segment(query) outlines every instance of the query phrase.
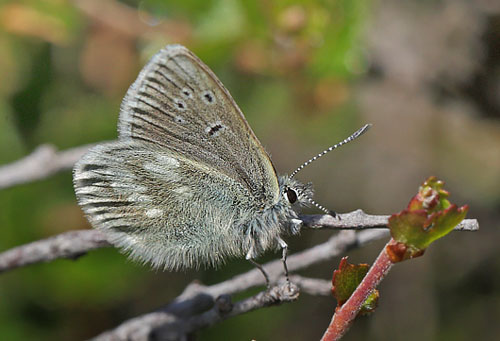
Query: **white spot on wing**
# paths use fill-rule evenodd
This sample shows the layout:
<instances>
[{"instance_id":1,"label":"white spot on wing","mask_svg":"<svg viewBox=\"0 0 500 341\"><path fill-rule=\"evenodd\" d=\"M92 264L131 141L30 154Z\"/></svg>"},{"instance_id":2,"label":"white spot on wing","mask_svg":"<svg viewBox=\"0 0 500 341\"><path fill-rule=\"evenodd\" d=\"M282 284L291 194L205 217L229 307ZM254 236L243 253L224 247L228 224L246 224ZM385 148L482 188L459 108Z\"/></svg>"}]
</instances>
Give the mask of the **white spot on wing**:
<instances>
[{"instance_id":1,"label":"white spot on wing","mask_svg":"<svg viewBox=\"0 0 500 341\"><path fill-rule=\"evenodd\" d=\"M161 169L159 168L157 164L151 162L147 162L143 164L143 168L153 173L162 173Z\"/></svg>"},{"instance_id":2,"label":"white spot on wing","mask_svg":"<svg viewBox=\"0 0 500 341\"><path fill-rule=\"evenodd\" d=\"M152 202L152 198L150 196L142 194L136 193L134 193L129 196L128 197L128 201L133 202L146 202L148 203Z\"/></svg>"},{"instance_id":3,"label":"white spot on wing","mask_svg":"<svg viewBox=\"0 0 500 341\"><path fill-rule=\"evenodd\" d=\"M145 186L137 184L133 182L128 181L126 182L112 182L108 184L110 188L117 190L131 191L143 193L148 191L148 188Z\"/></svg>"},{"instance_id":4,"label":"white spot on wing","mask_svg":"<svg viewBox=\"0 0 500 341\"><path fill-rule=\"evenodd\" d=\"M156 158L161 165L161 166L165 166L169 168L174 168L179 166L179 161L176 159L166 155L158 154L157 156L156 154Z\"/></svg>"},{"instance_id":5,"label":"white spot on wing","mask_svg":"<svg viewBox=\"0 0 500 341\"><path fill-rule=\"evenodd\" d=\"M163 210L157 208L154 208L147 210L145 213L147 217L152 218L156 218L162 215L163 214Z\"/></svg>"},{"instance_id":6,"label":"white spot on wing","mask_svg":"<svg viewBox=\"0 0 500 341\"><path fill-rule=\"evenodd\" d=\"M90 186L86 186L88 187L79 187L76 189L76 193L80 195L90 194L94 194L95 192L95 188Z\"/></svg>"},{"instance_id":7,"label":"white spot on wing","mask_svg":"<svg viewBox=\"0 0 500 341\"><path fill-rule=\"evenodd\" d=\"M147 162L143 164L143 168L151 173L158 178L165 181L179 181L179 175L173 169L177 167L178 163L177 160L166 157L167 163ZM158 156L159 159L162 156Z\"/></svg>"},{"instance_id":8,"label":"white spot on wing","mask_svg":"<svg viewBox=\"0 0 500 341\"><path fill-rule=\"evenodd\" d=\"M184 196L191 197L192 195L190 188L186 186L179 186L181 187L174 188L172 191L176 193Z\"/></svg>"}]
</instances>

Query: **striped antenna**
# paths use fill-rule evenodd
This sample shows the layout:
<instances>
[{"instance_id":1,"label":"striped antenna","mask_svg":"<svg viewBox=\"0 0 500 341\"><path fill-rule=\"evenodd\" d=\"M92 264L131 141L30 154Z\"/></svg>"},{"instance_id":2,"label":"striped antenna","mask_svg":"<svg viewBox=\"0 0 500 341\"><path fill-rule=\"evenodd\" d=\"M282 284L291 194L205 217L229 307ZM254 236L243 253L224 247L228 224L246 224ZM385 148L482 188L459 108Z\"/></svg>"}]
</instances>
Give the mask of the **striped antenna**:
<instances>
[{"instance_id":1,"label":"striped antenna","mask_svg":"<svg viewBox=\"0 0 500 341\"><path fill-rule=\"evenodd\" d=\"M371 126L371 124L366 124L347 138L340 142L332 146L305 162L293 172L290 176L290 178L292 178L300 171L311 163L315 161L329 152L335 149L352 141L360 136L368 130ZM319 208L319 204L312 203ZM324 211L327 209L321 209Z\"/></svg>"},{"instance_id":2,"label":"striped antenna","mask_svg":"<svg viewBox=\"0 0 500 341\"><path fill-rule=\"evenodd\" d=\"M303 195L304 198L309 201L312 205L316 207L325 213L334 217L336 217L337 214L334 211L327 209L323 206L314 201L313 199L308 197L308 196Z\"/></svg>"},{"instance_id":3,"label":"striped antenna","mask_svg":"<svg viewBox=\"0 0 500 341\"><path fill-rule=\"evenodd\" d=\"M335 217L337 216L336 212L332 210L330 210L319 204L311 198L309 196L305 195L303 191L297 193L297 196L305 198L308 202L325 213Z\"/></svg>"}]
</instances>

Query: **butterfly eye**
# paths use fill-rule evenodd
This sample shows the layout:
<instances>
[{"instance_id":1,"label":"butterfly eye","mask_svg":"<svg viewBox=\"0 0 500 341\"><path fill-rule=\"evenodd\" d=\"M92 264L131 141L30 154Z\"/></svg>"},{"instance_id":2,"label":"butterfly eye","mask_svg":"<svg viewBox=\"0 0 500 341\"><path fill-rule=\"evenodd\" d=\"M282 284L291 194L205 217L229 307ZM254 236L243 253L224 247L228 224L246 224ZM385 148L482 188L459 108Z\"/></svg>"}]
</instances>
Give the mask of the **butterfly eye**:
<instances>
[{"instance_id":1,"label":"butterfly eye","mask_svg":"<svg viewBox=\"0 0 500 341\"><path fill-rule=\"evenodd\" d=\"M288 200L291 204L295 203L297 200L297 193L292 189L288 188L286 191L286 193Z\"/></svg>"}]
</instances>

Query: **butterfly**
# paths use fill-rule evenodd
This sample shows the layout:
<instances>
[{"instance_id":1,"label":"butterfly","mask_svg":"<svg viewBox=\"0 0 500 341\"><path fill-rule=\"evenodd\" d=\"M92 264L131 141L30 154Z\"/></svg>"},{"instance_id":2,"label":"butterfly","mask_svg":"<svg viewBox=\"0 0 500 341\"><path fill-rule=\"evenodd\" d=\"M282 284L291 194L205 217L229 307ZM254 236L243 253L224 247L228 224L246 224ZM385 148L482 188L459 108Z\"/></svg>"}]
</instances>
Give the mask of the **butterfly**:
<instances>
[{"instance_id":1,"label":"butterfly","mask_svg":"<svg viewBox=\"0 0 500 341\"><path fill-rule=\"evenodd\" d=\"M271 160L228 91L209 68L189 50L179 45L168 45L151 58L127 92L121 104L118 126L118 140L98 145L90 149L74 167L74 186L78 202L92 226L105 233L109 241L136 260L168 271L218 265L229 257L244 257L252 262L266 250L281 247L285 259L287 246L282 236L299 233L298 207L311 203L325 210L312 200L313 192L311 184L303 184L294 179L294 175L313 160L362 134L369 126L362 128L348 138L305 163L289 176L278 176Z\"/></svg>"}]
</instances>

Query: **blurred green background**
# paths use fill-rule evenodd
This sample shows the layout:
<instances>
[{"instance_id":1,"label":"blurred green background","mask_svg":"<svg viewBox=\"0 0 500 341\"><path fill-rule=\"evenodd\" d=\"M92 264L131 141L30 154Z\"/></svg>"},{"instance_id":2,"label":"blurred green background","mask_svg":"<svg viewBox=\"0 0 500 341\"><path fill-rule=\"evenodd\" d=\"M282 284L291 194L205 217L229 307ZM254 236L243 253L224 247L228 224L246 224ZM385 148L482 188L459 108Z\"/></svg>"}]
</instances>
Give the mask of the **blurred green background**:
<instances>
[{"instance_id":1,"label":"blurred green background","mask_svg":"<svg viewBox=\"0 0 500 341\"><path fill-rule=\"evenodd\" d=\"M341 213L360 208L373 214L388 214L402 210L423 180L433 174L445 181L453 203L470 205L469 218L478 218L482 229L477 233L454 233L433 245L422 258L397 265L382 284L380 306L372 317L359 319L344 340L492 340L500 334L500 237L500 5L493 2L458 0L439 1L355 0L276 1L213 0L200 1L33 0L0 2L0 164L6 164L27 155L43 143L62 149L115 138L119 105L123 95L148 58L167 43L184 43L214 70L232 94L281 173L289 173L303 161L340 140L365 123L375 124L367 135L300 172L299 179L315 183L317 201ZM245 260L231 260L222 269L176 273L155 272L129 261L114 249L95 250L75 261L60 260L0 274L0 340L77 340L91 337L129 318L158 308L179 294L194 278L210 285L252 268ZM75 202L70 171L39 181L0 190L0 251L69 230L90 228ZM332 297L313 297L303 294L297 302L254 312L224 322L197 334L201 340L319 340L336 306ZM292 253L326 240L333 232L305 232L290 241ZM349 253L351 262L372 262L385 241ZM337 260L302 271L302 275L330 279ZM260 261L278 258L271 252Z\"/></svg>"}]
</instances>

